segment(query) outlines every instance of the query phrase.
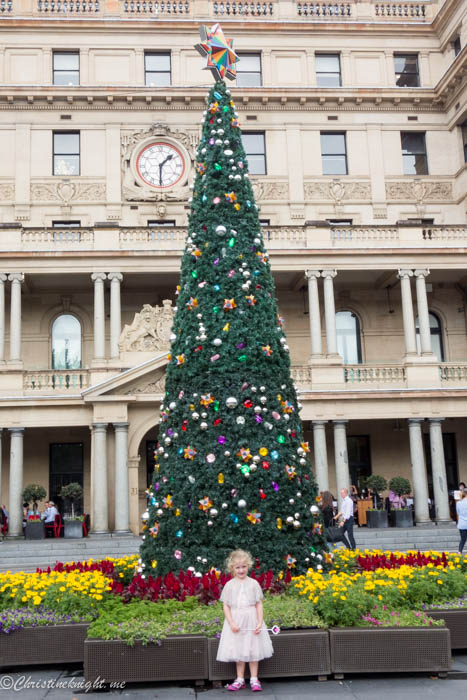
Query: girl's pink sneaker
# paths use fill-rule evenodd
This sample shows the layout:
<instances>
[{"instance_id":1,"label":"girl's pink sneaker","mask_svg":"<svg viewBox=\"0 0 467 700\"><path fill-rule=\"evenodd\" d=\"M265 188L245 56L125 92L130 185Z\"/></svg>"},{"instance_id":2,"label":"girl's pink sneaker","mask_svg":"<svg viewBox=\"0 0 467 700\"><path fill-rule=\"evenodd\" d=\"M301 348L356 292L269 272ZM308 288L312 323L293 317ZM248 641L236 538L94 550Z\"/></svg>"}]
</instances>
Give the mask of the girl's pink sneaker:
<instances>
[{"instance_id":1,"label":"girl's pink sneaker","mask_svg":"<svg viewBox=\"0 0 467 700\"><path fill-rule=\"evenodd\" d=\"M257 681L250 682L250 687L252 692L261 692L262 690L262 686L258 679Z\"/></svg>"},{"instance_id":2,"label":"girl's pink sneaker","mask_svg":"<svg viewBox=\"0 0 467 700\"><path fill-rule=\"evenodd\" d=\"M244 689L246 686L244 679L240 680L237 679L232 683L226 686L229 691L238 691Z\"/></svg>"}]
</instances>

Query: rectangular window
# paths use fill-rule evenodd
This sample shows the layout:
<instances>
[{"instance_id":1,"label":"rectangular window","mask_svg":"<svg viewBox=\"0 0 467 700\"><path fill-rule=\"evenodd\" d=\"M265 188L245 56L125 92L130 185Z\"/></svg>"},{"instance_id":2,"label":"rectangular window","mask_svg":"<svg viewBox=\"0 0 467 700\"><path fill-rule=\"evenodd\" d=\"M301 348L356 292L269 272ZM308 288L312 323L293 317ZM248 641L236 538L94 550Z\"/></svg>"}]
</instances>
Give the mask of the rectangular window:
<instances>
[{"instance_id":1,"label":"rectangular window","mask_svg":"<svg viewBox=\"0 0 467 700\"><path fill-rule=\"evenodd\" d=\"M160 228L165 227L174 227L175 225L175 220L148 220L148 224L147 222L148 227L156 227Z\"/></svg>"},{"instance_id":2,"label":"rectangular window","mask_svg":"<svg viewBox=\"0 0 467 700\"><path fill-rule=\"evenodd\" d=\"M72 230L81 228L81 221L52 221L52 227L57 230L53 232L53 238L54 242L79 242L81 239L81 231L76 231Z\"/></svg>"},{"instance_id":3,"label":"rectangular window","mask_svg":"<svg viewBox=\"0 0 467 700\"><path fill-rule=\"evenodd\" d=\"M53 132L53 174L61 176L80 175L80 132Z\"/></svg>"},{"instance_id":4,"label":"rectangular window","mask_svg":"<svg viewBox=\"0 0 467 700\"><path fill-rule=\"evenodd\" d=\"M60 86L74 86L80 84L80 58L79 51L71 51L67 52L63 51L53 51L53 85Z\"/></svg>"},{"instance_id":5,"label":"rectangular window","mask_svg":"<svg viewBox=\"0 0 467 700\"><path fill-rule=\"evenodd\" d=\"M315 56L316 76L316 82L319 87L337 87L341 86L341 79L340 58L339 54L318 54Z\"/></svg>"},{"instance_id":6,"label":"rectangular window","mask_svg":"<svg viewBox=\"0 0 467 700\"><path fill-rule=\"evenodd\" d=\"M463 150L464 156L464 162L467 163L467 121L463 123L461 127L462 135Z\"/></svg>"},{"instance_id":7,"label":"rectangular window","mask_svg":"<svg viewBox=\"0 0 467 700\"><path fill-rule=\"evenodd\" d=\"M266 174L265 132L249 132L242 134L243 145L246 153L250 174L255 175L262 175Z\"/></svg>"},{"instance_id":8,"label":"rectangular window","mask_svg":"<svg viewBox=\"0 0 467 700\"><path fill-rule=\"evenodd\" d=\"M425 132L401 132L401 139L403 162L403 171L405 175L428 175L428 167L425 137Z\"/></svg>"},{"instance_id":9,"label":"rectangular window","mask_svg":"<svg viewBox=\"0 0 467 700\"><path fill-rule=\"evenodd\" d=\"M165 87L171 85L171 57L170 52L163 53L145 52L145 85L149 87Z\"/></svg>"},{"instance_id":10,"label":"rectangular window","mask_svg":"<svg viewBox=\"0 0 467 700\"><path fill-rule=\"evenodd\" d=\"M352 219L327 219L328 223L332 226L340 227L341 226L350 226L354 223Z\"/></svg>"},{"instance_id":11,"label":"rectangular window","mask_svg":"<svg viewBox=\"0 0 467 700\"><path fill-rule=\"evenodd\" d=\"M239 60L237 64L237 74L236 83L237 87L258 87L262 85L261 60L261 53L243 53L239 55Z\"/></svg>"},{"instance_id":12,"label":"rectangular window","mask_svg":"<svg viewBox=\"0 0 467 700\"><path fill-rule=\"evenodd\" d=\"M420 84L419 77L418 58L418 54L395 54L394 57L395 75L396 85L400 87L418 87Z\"/></svg>"},{"instance_id":13,"label":"rectangular window","mask_svg":"<svg viewBox=\"0 0 467 700\"><path fill-rule=\"evenodd\" d=\"M322 164L323 175L347 175L346 139L345 132L320 132L321 140Z\"/></svg>"},{"instance_id":14,"label":"rectangular window","mask_svg":"<svg viewBox=\"0 0 467 700\"><path fill-rule=\"evenodd\" d=\"M454 54L456 57L461 51L461 40L459 35L453 42Z\"/></svg>"}]
</instances>

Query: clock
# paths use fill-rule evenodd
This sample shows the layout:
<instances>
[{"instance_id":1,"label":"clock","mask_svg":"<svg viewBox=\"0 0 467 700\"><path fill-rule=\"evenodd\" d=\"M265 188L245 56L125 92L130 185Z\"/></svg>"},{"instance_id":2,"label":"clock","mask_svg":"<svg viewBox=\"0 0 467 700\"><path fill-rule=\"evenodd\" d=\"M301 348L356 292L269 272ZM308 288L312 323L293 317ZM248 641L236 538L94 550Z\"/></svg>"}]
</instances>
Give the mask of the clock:
<instances>
[{"instance_id":1,"label":"clock","mask_svg":"<svg viewBox=\"0 0 467 700\"><path fill-rule=\"evenodd\" d=\"M144 147L138 155L136 161L136 167L139 177L148 185L155 188L166 188L173 187L181 181L186 171L186 164L185 159L180 150L171 143L162 140L150 143Z\"/></svg>"}]
</instances>

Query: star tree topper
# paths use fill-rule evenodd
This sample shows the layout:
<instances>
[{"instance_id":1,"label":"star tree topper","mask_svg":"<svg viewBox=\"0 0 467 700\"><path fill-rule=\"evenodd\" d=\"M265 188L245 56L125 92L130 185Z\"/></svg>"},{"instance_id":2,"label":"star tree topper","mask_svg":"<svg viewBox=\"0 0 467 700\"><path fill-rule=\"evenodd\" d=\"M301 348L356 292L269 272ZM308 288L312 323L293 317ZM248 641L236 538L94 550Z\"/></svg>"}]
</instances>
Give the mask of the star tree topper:
<instances>
[{"instance_id":1,"label":"star tree topper","mask_svg":"<svg viewBox=\"0 0 467 700\"><path fill-rule=\"evenodd\" d=\"M228 78L234 80L236 76L236 63L239 59L233 48L233 39L227 39L224 35L223 30L218 22L210 28L205 26L200 26L201 43L197 44L195 47L201 55L207 57L207 61L205 69L210 69L216 81L220 79Z\"/></svg>"}]
</instances>

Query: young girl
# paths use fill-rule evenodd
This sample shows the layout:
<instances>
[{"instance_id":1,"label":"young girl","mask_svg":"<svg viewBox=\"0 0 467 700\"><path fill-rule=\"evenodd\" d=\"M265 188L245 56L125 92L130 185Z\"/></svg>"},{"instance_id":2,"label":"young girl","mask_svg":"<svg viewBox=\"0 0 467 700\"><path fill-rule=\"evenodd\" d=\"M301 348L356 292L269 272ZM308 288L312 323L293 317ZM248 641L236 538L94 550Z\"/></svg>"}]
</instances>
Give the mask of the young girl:
<instances>
[{"instance_id":1,"label":"young girl","mask_svg":"<svg viewBox=\"0 0 467 700\"><path fill-rule=\"evenodd\" d=\"M253 564L252 555L242 550L235 550L229 556L226 563L227 569L234 577L224 586L220 599L224 604L225 619L220 641L217 657L217 661L228 662L235 661L237 676L234 682L227 686L228 690L235 691L245 688L244 672L245 668L245 662L249 662L250 672L250 687L254 693L262 690L258 677L258 662L273 655L273 647L263 620L262 591L257 581L248 577L248 572Z\"/></svg>"}]
</instances>

